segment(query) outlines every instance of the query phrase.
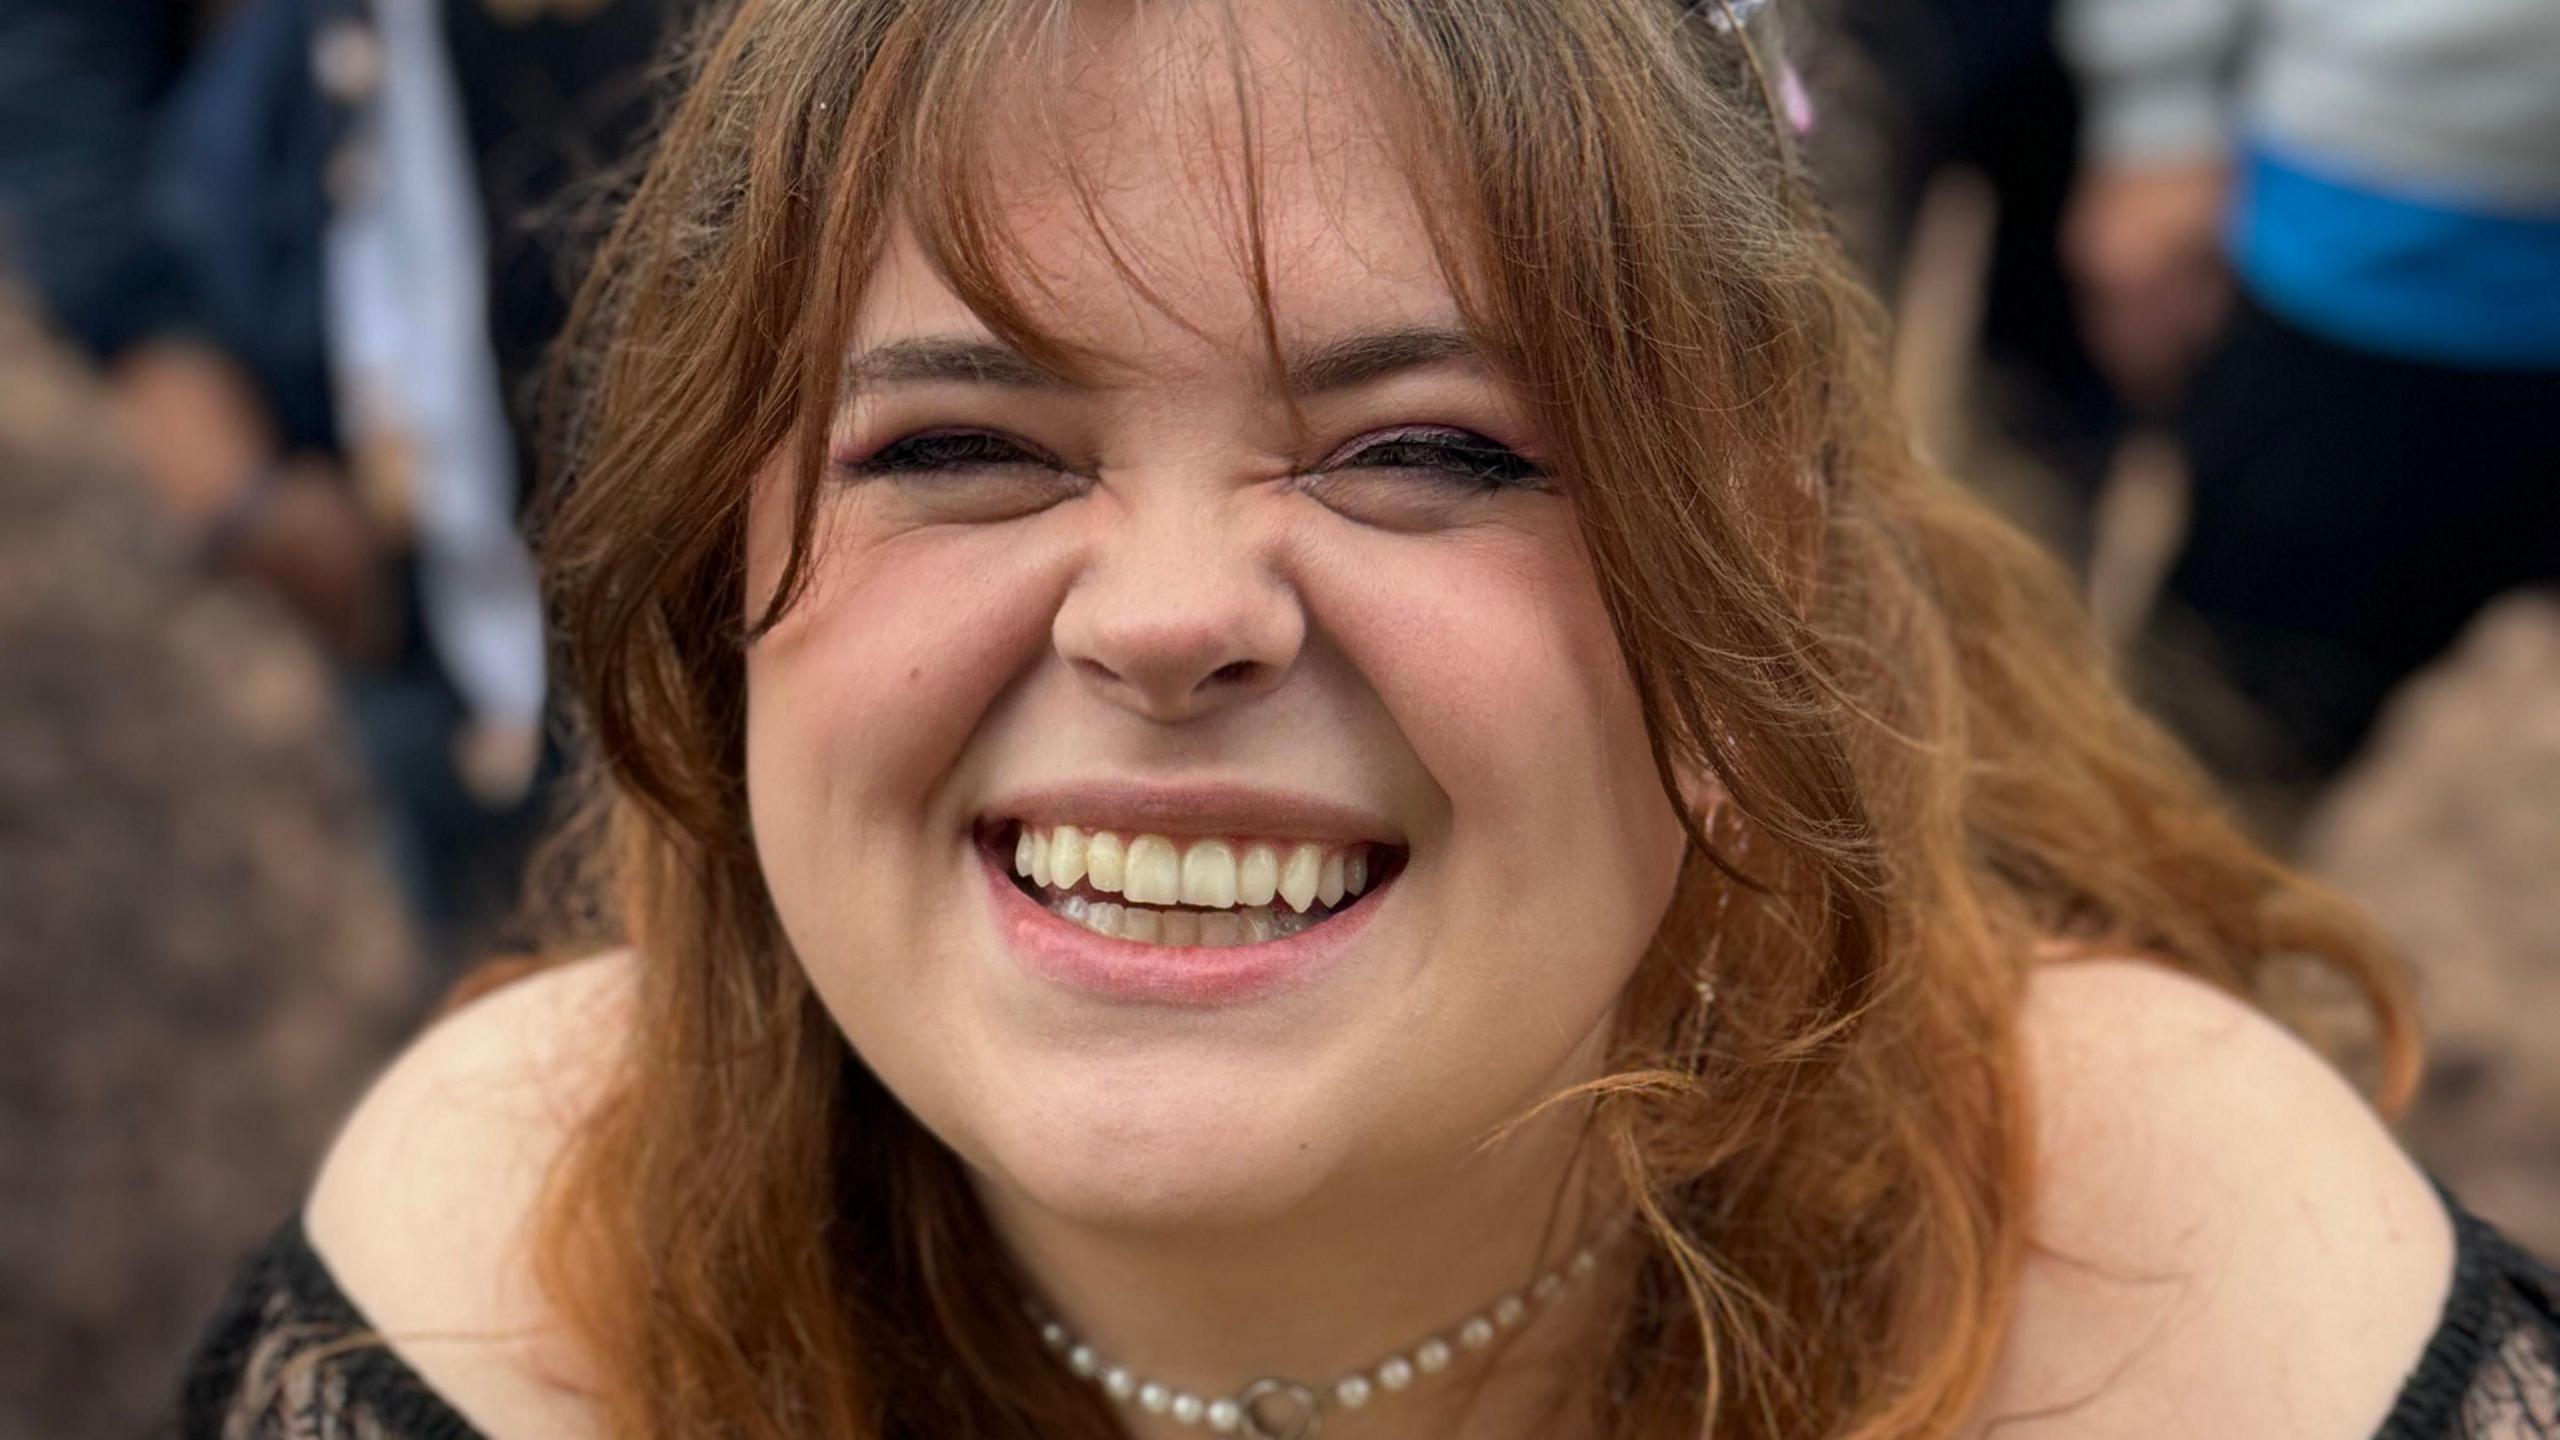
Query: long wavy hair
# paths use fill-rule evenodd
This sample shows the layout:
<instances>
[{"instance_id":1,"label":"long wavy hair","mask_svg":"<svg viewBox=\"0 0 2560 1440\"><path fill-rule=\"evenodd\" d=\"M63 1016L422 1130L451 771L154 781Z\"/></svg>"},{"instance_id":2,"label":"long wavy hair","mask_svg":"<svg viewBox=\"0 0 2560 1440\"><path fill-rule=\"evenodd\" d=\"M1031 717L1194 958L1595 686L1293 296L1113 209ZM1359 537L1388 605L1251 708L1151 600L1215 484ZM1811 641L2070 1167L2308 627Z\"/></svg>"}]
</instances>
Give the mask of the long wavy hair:
<instances>
[{"instance_id":1,"label":"long wavy hair","mask_svg":"<svg viewBox=\"0 0 2560 1440\"><path fill-rule=\"evenodd\" d=\"M1665 778L1711 771L1730 798L1716 819L1690 815L1691 850L1668 915L1616 1011L1612 1075L1581 1090L1592 1156L1639 1218L1635 1284L1591 1372L1590 1425L1604 1437L1884 1437L1943 1433L1979 1394L2004 1332L2033 1202L2015 1022L2025 975L2054 942L2151 957L2251 997L2280 956L2315 955L2355 982L2378 1017L2387 1106L2415 1074L2411 1012L2395 962L2354 909L2271 860L2230 822L2189 760L2122 696L2059 568L1913 451L1888 407L1877 313L1806 192L1744 37L1669 0L1336 0L1355 52L1373 66L1463 315L1549 436ZM852 314L894 215L908 219L952 284L1001 336L1038 356L1063 349L1027 318L1022 257L1001 224L987 98L1062 55L1072 0L735 0L683 47L686 84L583 289L554 379L555 482L540 521L547 582L593 773L570 892L592 902L562 949L613 938L636 948L636 1013L600 1104L574 1133L537 1218L540 1277L615 1437L1114 1436L1106 1402L1043 1353L958 1164L850 1053L781 936L752 848L744 787L742 652L806 584L825 441ZM771 608L745 614L741 529L752 475L780 450L798 470L793 549ZM1268 259L1256 248L1239 273L1269 307ZM1255 215L1251 134L1234 179Z\"/></svg>"}]
</instances>

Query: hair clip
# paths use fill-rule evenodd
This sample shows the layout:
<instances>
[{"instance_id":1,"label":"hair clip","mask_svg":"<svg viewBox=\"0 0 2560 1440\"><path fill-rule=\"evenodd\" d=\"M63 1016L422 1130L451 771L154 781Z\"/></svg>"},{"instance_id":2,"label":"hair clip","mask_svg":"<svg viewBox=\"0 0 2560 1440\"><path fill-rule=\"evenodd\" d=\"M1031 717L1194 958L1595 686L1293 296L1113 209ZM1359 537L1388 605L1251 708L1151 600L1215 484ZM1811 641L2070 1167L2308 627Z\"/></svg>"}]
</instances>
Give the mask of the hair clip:
<instances>
[{"instance_id":1,"label":"hair clip","mask_svg":"<svg viewBox=\"0 0 2560 1440\"><path fill-rule=\"evenodd\" d=\"M1777 56L1773 72L1766 77L1770 101L1790 131L1799 138L1811 132L1815 122L1815 111L1808 88L1793 63L1782 55ZM1713 30L1730 35L1743 33L1773 0L1684 0L1683 13L1702 15Z\"/></svg>"},{"instance_id":2,"label":"hair clip","mask_svg":"<svg viewBox=\"0 0 2560 1440\"><path fill-rule=\"evenodd\" d=\"M1766 9L1771 0L1693 0L1687 8L1694 13L1702 13L1713 28L1729 33L1749 25L1759 12Z\"/></svg>"}]
</instances>

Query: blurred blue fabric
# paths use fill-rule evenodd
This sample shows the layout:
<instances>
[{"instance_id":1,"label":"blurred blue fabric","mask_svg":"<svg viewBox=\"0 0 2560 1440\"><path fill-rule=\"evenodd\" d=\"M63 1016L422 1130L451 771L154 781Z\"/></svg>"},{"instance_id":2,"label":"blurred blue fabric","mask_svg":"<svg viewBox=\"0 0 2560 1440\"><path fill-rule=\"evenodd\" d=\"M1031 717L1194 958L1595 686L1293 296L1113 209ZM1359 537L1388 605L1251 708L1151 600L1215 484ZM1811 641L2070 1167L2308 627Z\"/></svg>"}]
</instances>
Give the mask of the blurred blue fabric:
<instances>
[{"instance_id":1,"label":"blurred blue fabric","mask_svg":"<svg viewBox=\"0 0 2560 1440\"><path fill-rule=\"evenodd\" d=\"M155 117L186 56L184 7L152 0L84 4L74 0L0 0L0 266L17 272L68 333L100 356L147 335L193 324L185 274L155 229L142 198L155 146Z\"/></svg>"},{"instance_id":2,"label":"blurred blue fabric","mask_svg":"<svg viewBox=\"0 0 2560 1440\"><path fill-rule=\"evenodd\" d=\"M334 448L336 439L324 322L323 236L330 209L326 170L347 122L346 109L322 96L313 80L313 36L333 3L361 15L361 0L244 0L192 62L162 112L150 174L149 209L163 242L182 268L204 329L259 379L288 447Z\"/></svg>"}]
</instances>

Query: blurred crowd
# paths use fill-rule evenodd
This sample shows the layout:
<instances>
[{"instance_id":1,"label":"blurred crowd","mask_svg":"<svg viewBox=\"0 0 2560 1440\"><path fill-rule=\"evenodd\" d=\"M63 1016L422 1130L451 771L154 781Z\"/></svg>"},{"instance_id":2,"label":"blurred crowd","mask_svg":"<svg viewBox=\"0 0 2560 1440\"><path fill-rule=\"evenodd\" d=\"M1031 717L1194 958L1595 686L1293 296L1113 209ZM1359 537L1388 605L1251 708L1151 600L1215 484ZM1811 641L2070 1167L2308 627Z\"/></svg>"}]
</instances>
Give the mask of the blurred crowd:
<instances>
[{"instance_id":1,"label":"blurred crowd","mask_svg":"<svg viewBox=\"0 0 2560 1440\"><path fill-rule=\"evenodd\" d=\"M0 255L60 337L94 362L159 512L201 570L256 586L292 615L329 660L347 726L383 803L386 852L431 948L450 957L486 943L541 816L540 793L557 764L544 741L544 635L532 567L517 526L531 453L526 441L544 345L563 319L581 237L580 206L598 197L648 118L654 57L670 8L653 0L503 6L419 0L121 0L98 4L5 0L0 28Z\"/></svg>"},{"instance_id":2,"label":"blurred crowd","mask_svg":"<svg viewBox=\"0 0 2560 1440\"><path fill-rule=\"evenodd\" d=\"M542 614L522 530L547 342L664 90L658 58L677 0L0 0L0 984L0 1152L9 1168L0 1281L0 1434L130 1435L161 1411L177 1351L238 1250L290 1208L330 1120L470 958L504 949L565 759L546 697ZM1896 368L1919 442L2049 540L2080 572L2138 687L2282 845L2371 900L2407 944L2446 1038L2411 1143L2520 1239L2560 1248L2560 1052L2529 1019L2560 999L2560 902L2542 880L2560 850L2560 354L2560 6L2545 0L1838 0L1792 11L1779 12L1817 99L1809 156L1897 319Z\"/></svg>"},{"instance_id":3,"label":"blurred crowd","mask_svg":"<svg viewBox=\"0 0 2560 1440\"><path fill-rule=\"evenodd\" d=\"M1949 269L1983 278L1965 330L1983 357L1977 410L2070 490L2051 537L2102 581L2117 577L2129 538L2167 562L2156 586L2093 596L2144 656L2197 653L2239 706L2198 703L2188 676L2152 685L2152 699L2224 777L2267 798L2279 828L2363 752L2388 697L2497 597L2560 579L2560 224L2560 9L2538 0L2337 5L2321 0L1926 0L1926 4L1851 6L1854 53L1873 64L1867 150L1879 275L1903 281L1907 310L1944 309ZM2109 533L2110 501L2168 484L2180 502L2176 537Z\"/></svg>"}]
</instances>

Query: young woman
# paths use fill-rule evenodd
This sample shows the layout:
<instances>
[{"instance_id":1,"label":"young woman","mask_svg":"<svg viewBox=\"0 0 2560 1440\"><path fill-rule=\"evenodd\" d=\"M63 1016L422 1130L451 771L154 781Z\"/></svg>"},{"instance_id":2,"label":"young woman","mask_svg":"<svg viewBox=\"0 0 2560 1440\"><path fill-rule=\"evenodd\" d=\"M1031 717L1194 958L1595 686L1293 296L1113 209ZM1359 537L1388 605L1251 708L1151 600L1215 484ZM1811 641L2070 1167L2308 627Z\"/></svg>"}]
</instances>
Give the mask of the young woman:
<instances>
[{"instance_id":1,"label":"young woman","mask_svg":"<svg viewBox=\"0 0 2560 1440\"><path fill-rule=\"evenodd\" d=\"M694 54L695 77L589 286L574 339L548 573L600 779L589 856L609 947L486 994L419 1041L350 1120L303 1213L244 1276L198 1367L196 1433L528 1437L1257 1437L2516 1436L2555 1432L2551 1278L2437 1196L2347 1084L2247 1001L2282 955L2323 956L2372 998L2387 1107L2415 1067L2401 981L2355 913L2256 852L2107 682L2056 570L1908 451L1883 406L1871 317L1792 173L1771 74L1729 11L1650 0L744 0Z\"/></svg>"}]
</instances>

